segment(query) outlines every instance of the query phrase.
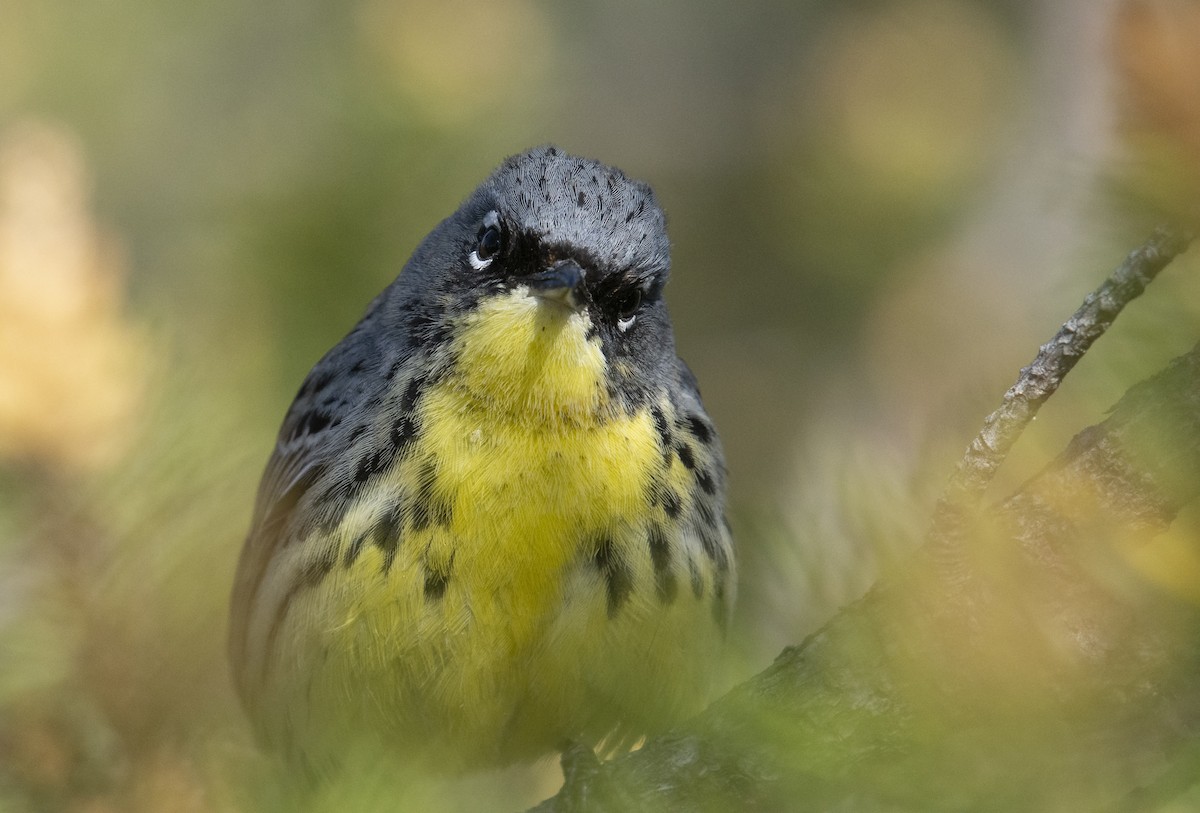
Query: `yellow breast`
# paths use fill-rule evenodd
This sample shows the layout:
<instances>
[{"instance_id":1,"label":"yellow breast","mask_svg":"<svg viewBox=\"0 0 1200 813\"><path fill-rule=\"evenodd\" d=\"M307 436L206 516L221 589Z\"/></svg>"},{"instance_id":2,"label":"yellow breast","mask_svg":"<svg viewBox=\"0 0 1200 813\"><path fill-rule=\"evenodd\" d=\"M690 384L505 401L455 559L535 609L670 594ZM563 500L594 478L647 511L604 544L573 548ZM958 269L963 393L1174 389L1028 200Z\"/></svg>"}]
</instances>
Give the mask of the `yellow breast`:
<instances>
[{"instance_id":1,"label":"yellow breast","mask_svg":"<svg viewBox=\"0 0 1200 813\"><path fill-rule=\"evenodd\" d=\"M503 762L505 749L538 753L569 733L587 730L598 737L625 718L667 715L699 692L703 676L676 674L700 650L709 651L716 637L700 594L685 593L669 607L655 600L653 563L646 541L650 524L670 522L654 500L653 483L682 482L688 475L677 461L669 469L649 408L626 414L609 402L604 356L596 338L589 339L587 317L517 292L481 303L457 330L451 371L424 390L416 416L417 438L400 462L375 479L336 531L343 547L368 532L398 500L426 504L420 523L407 518L394 549L373 545L333 576L334 587L312 595L302 617L323 616L328 624L296 633L314 640L292 647L311 661L300 668L315 675L311 692L349 701L323 707L305 724L329 730L354 728L362 720L382 721L408 747L455 754L467 763ZM611 612L612 593L618 586L630 592L629 607L616 619ZM617 703L647 678L655 688L625 709ZM602 572L606 564L625 568L620 585ZM685 580L688 564L678 557L672 565ZM672 543L681 553L680 529L674 526Z\"/></svg>"},{"instance_id":2,"label":"yellow breast","mask_svg":"<svg viewBox=\"0 0 1200 813\"><path fill-rule=\"evenodd\" d=\"M477 609L502 613L513 647L527 645L548 611L560 604L563 569L579 558L581 551L646 515L649 482L661 456L649 414L611 415L604 382L604 359L596 341L588 341L584 317L516 295L483 305L460 336L456 372L424 395L421 412L421 440L413 457L432 456L438 460L438 486L453 504L452 523L431 541L430 557L454 557L454 569L471 596L488 596L492 601L473 600Z\"/></svg>"}]
</instances>

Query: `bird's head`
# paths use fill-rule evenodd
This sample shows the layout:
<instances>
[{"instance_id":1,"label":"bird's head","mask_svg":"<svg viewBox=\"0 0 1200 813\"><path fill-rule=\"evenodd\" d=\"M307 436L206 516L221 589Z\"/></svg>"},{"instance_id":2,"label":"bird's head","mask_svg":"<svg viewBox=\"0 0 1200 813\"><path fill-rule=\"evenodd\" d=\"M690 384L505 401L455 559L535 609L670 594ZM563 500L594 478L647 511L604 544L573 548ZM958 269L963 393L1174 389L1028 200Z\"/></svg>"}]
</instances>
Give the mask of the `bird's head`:
<instances>
[{"instance_id":1,"label":"bird's head","mask_svg":"<svg viewBox=\"0 0 1200 813\"><path fill-rule=\"evenodd\" d=\"M509 158L448 218L425 239L396 282L386 301L388 323L412 346L442 354L441 368L487 407L525 419L585 421L638 407L672 374L675 356L671 326L662 294L669 272L669 249L664 216L649 187L600 162L568 155L548 145Z\"/></svg>"}]
</instances>

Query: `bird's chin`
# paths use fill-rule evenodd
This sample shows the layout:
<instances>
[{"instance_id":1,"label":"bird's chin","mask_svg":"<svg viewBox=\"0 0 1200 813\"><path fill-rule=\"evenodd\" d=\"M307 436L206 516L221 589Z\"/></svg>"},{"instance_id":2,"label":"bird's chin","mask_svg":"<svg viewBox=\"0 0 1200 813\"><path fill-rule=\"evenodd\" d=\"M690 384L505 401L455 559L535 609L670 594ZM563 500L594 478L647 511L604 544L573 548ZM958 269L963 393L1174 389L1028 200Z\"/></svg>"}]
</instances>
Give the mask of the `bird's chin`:
<instances>
[{"instance_id":1,"label":"bird's chin","mask_svg":"<svg viewBox=\"0 0 1200 813\"><path fill-rule=\"evenodd\" d=\"M607 366L598 337L592 335L590 318L586 310L577 310L565 302L550 300L519 289L481 302L467 320L455 341L455 376L482 406L523 420L583 422L600 415L607 402Z\"/></svg>"}]
</instances>

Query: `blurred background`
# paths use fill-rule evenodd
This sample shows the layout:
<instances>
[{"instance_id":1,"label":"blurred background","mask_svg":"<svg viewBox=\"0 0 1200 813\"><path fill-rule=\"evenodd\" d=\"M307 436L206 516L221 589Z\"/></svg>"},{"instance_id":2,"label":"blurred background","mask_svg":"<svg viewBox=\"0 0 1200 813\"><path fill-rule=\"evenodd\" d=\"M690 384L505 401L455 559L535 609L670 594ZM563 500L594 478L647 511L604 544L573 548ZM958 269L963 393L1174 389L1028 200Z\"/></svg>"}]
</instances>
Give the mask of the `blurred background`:
<instances>
[{"instance_id":1,"label":"blurred background","mask_svg":"<svg viewBox=\"0 0 1200 813\"><path fill-rule=\"evenodd\" d=\"M784 644L799 642L920 542L934 497L967 442L1036 349L1158 220L1194 199L1200 180L1200 4L1192 0L667 0L657 3L526 0L216 0L201 4L121 0L4 0L0 5L0 811L252 810L286 806L255 753L228 681L223 645L228 591L258 481L280 419L304 374L399 270L418 240L507 155L546 141L611 163L653 184L669 217L674 271L668 294L679 341L724 439L732 481L731 514L744 565L728 683L761 670ZM1078 368L1019 445L994 490L998 498L1036 471L1128 388L1195 343L1200 306L1194 255L1170 267ZM1129 560L1150 585L1200 602L1200 559L1187 536ZM558 768L552 762L522 791L529 802L554 791Z\"/></svg>"}]
</instances>

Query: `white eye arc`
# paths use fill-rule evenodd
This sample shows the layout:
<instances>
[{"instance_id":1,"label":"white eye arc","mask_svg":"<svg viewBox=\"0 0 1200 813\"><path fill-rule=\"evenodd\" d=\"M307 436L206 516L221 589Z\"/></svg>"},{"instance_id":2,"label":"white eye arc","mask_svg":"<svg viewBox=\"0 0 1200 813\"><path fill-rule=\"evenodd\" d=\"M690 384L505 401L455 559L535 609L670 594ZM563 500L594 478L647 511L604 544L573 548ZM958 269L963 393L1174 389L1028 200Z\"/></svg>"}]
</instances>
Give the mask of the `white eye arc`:
<instances>
[{"instance_id":1,"label":"white eye arc","mask_svg":"<svg viewBox=\"0 0 1200 813\"><path fill-rule=\"evenodd\" d=\"M634 324L646 292L643 287L635 287L618 294L618 299L616 303L617 317L616 325L619 331L623 333L629 330Z\"/></svg>"},{"instance_id":2,"label":"white eye arc","mask_svg":"<svg viewBox=\"0 0 1200 813\"><path fill-rule=\"evenodd\" d=\"M494 261L494 256L485 260L481 260L478 255L477 251L473 250L468 256L468 261L472 268L478 271L486 268Z\"/></svg>"}]
</instances>

